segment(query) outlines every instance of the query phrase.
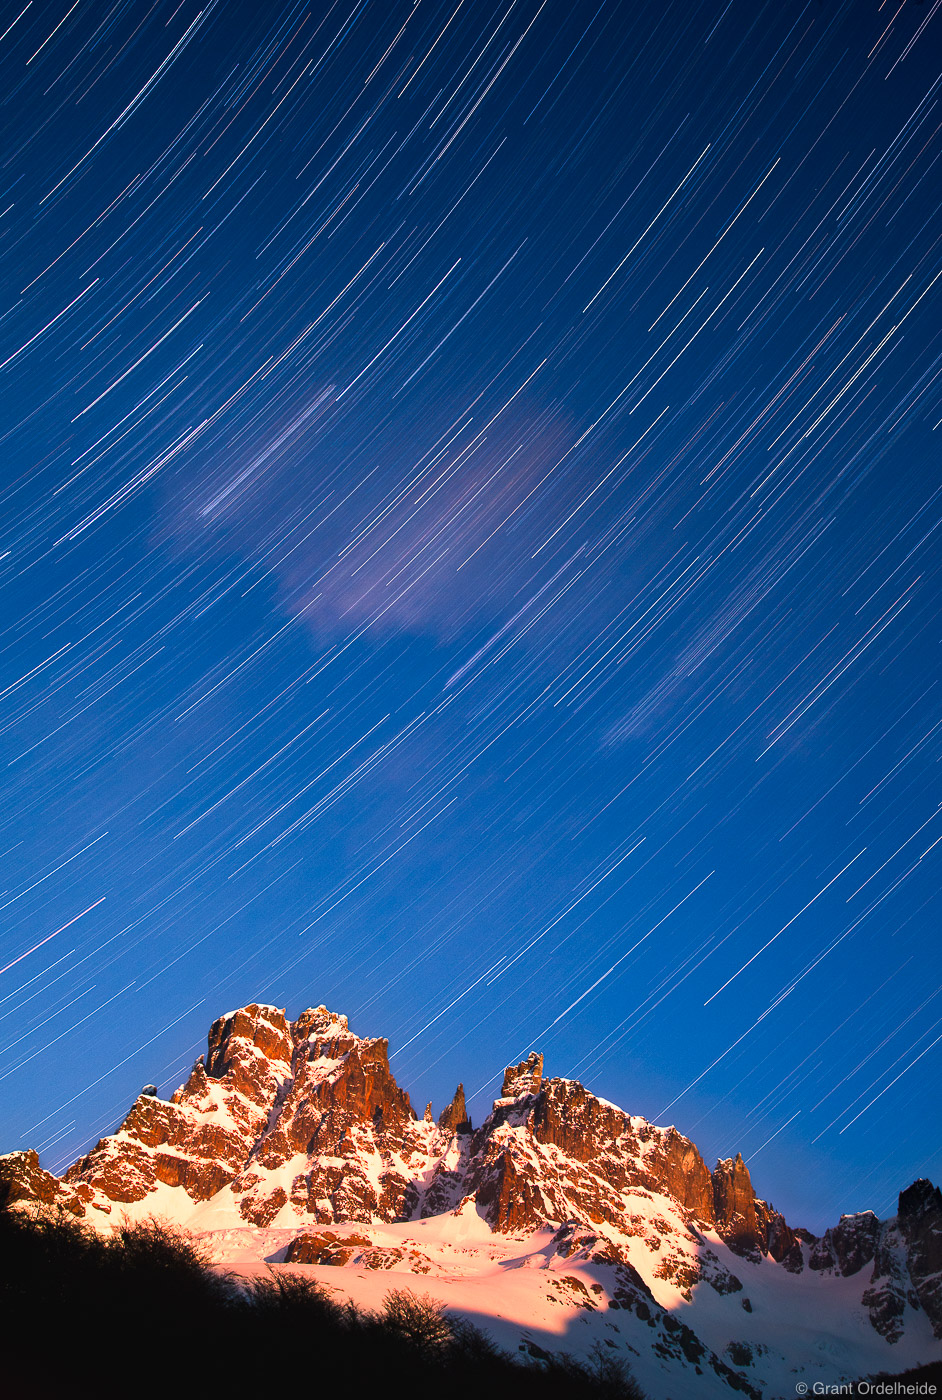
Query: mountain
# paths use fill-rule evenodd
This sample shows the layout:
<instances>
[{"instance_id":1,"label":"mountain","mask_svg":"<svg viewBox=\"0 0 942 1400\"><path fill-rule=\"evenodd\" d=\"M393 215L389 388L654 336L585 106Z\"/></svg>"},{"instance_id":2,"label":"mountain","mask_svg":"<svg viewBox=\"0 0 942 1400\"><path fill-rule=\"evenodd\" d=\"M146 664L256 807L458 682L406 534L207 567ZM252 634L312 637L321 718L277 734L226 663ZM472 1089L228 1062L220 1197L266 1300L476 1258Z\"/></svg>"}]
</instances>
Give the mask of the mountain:
<instances>
[{"instance_id":1,"label":"mountain","mask_svg":"<svg viewBox=\"0 0 942 1400\"><path fill-rule=\"evenodd\" d=\"M419 1118L389 1069L387 1040L357 1037L343 1017L318 1006L290 1022L278 1008L253 1004L219 1017L185 1084L165 1102L147 1085L120 1126L58 1178L43 1170L33 1150L0 1157L0 1174L10 1201L58 1206L104 1229L124 1218L164 1217L201 1235L219 1262L252 1275L274 1262L306 1269L364 1306L374 1306L388 1289L409 1282L485 1327L502 1345L536 1354L554 1349L583 1354L599 1343L622 1354L651 1398L793 1396L797 1382L830 1384L879 1371L895 1372L942 1357L942 1194L929 1181L919 1180L901 1193L897 1217L881 1222L871 1211L845 1216L820 1238L793 1226L755 1193L743 1157L719 1161L711 1173L694 1144L675 1130L626 1113L571 1080L543 1077L542 1055L508 1068L492 1112L477 1129L468 1120L462 1085L436 1122L429 1106Z\"/></svg>"}]
</instances>

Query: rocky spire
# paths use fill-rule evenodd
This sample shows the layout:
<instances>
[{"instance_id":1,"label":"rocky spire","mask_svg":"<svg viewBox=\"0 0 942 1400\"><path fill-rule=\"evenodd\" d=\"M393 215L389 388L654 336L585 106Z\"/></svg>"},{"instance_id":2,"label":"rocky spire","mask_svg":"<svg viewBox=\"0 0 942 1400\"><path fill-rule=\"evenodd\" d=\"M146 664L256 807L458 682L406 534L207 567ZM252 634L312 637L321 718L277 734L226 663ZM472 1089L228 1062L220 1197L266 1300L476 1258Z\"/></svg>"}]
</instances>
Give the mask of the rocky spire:
<instances>
[{"instance_id":1,"label":"rocky spire","mask_svg":"<svg viewBox=\"0 0 942 1400\"><path fill-rule=\"evenodd\" d=\"M471 1131L471 1124L466 1108L463 1083L459 1083L452 1101L442 1112L438 1120L439 1129L450 1133L466 1131Z\"/></svg>"},{"instance_id":2,"label":"rocky spire","mask_svg":"<svg viewBox=\"0 0 942 1400\"><path fill-rule=\"evenodd\" d=\"M712 1174L713 1188L714 1218L719 1231L735 1251L744 1255L753 1254L764 1244L756 1212L756 1199L749 1173L741 1154L737 1153L735 1159L719 1160Z\"/></svg>"}]
</instances>

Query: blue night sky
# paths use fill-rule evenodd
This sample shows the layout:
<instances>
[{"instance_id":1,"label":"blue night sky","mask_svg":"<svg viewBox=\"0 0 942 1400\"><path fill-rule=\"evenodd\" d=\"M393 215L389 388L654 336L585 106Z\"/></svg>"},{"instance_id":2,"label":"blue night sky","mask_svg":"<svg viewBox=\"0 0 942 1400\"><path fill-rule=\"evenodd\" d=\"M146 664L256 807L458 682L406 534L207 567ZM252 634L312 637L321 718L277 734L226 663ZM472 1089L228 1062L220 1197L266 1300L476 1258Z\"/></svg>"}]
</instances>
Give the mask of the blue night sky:
<instances>
[{"instance_id":1,"label":"blue night sky","mask_svg":"<svg viewBox=\"0 0 942 1400\"><path fill-rule=\"evenodd\" d=\"M56 1171L118 1122L143 1082L174 1089L221 1012L252 1000L346 1011L358 1033L389 1036L394 1070L417 1104L441 1107L462 1078L480 1122L507 1062L542 1048L549 1073L573 1077L632 1112L679 1125L712 1160L742 1150L760 1194L812 1229L856 1208L893 1213L897 1191L918 1175L942 1176L939 709L942 311L942 17L939 0L561 4L561 0L339 0L334 5L226 0L15 0L1 22L0 315L2 924L2 1150L33 1145Z\"/></svg>"}]
</instances>

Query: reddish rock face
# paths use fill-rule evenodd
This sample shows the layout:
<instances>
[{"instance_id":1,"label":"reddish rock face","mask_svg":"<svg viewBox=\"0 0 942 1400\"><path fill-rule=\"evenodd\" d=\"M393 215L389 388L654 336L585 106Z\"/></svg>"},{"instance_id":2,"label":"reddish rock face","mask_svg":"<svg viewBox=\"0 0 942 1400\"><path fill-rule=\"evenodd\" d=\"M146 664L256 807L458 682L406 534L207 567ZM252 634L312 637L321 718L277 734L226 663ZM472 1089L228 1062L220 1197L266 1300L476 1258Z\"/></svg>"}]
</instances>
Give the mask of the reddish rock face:
<instances>
[{"instance_id":1,"label":"reddish rock face","mask_svg":"<svg viewBox=\"0 0 942 1400\"><path fill-rule=\"evenodd\" d=\"M695 1145L671 1127L652 1153L652 1172L674 1198L697 1220L708 1224L715 1222L712 1176Z\"/></svg>"},{"instance_id":2,"label":"reddish rock face","mask_svg":"<svg viewBox=\"0 0 942 1400\"><path fill-rule=\"evenodd\" d=\"M466 1108L463 1084L459 1083L452 1101L440 1115L438 1121L438 1127L444 1132L452 1133L471 1130L471 1124Z\"/></svg>"},{"instance_id":3,"label":"reddish rock face","mask_svg":"<svg viewBox=\"0 0 942 1400\"><path fill-rule=\"evenodd\" d=\"M357 1251L371 1248L372 1242L367 1236L354 1234L339 1235L330 1230L314 1233L305 1232L293 1239L286 1250L285 1263L291 1263L342 1266L348 1263Z\"/></svg>"},{"instance_id":4,"label":"reddish rock face","mask_svg":"<svg viewBox=\"0 0 942 1400\"><path fill-rule=\"evenodd\" d=\"M527 1126L535 1145L555 1147L569 1159L590 1169L574 1190L571 1182L566 1191L594 1219L615 1222L624 1217L623 1190L633 1188L669 1195L694 1219L707 1224L713 1222L713 1198L710 1174L695 1146L672 1128L663 1130L601 1101L576 1082L556 1079L544 1082L528 1115Z\"/></svg>"},{"instance_id":5,"label":"reddish rock face","mask_svg":"<svg viewBox=\"0 0 942 1400\"><path fill-rule=\"evenodd\" d=\"M543 1056L532 1051L527 1059L516 1066L510 1066L505 1071L501 1093L501 1098L513 1098L538 1092L542 1081Z\"/></svg>"},{"instance_id":6,"label":"reddish rock face","mask_svg":"<svg viewBox=\"0 0 942 1400\"><path fill-rule=\"evenodd\" d=\"M321 1038L315 1027L310 1040L301 1043L294 1057L294 1080L279 1111L279 1122L284 1122L287 1141L295 1151L314 1153L341 1148L352 1123L370 1123L376 1131L398 1136L416 1119L407 1093L399 1088L389 1070L387 1040L359 1040L350 1034Z\"/></svg>"},{"instance_id":7,"label":"reddish rock face","mask_svg":"<svg viewBox=\"0 0 942 1400\"><path fill-rule=\"evenodd\" d=\"M242 1217L247 1223L263 1228L270 1226L277 1215L289 1199L283 1187L276 1187L266 1195L258 1198L247 1195L239 1202L239 1210Z\"/></svg>"},{"instance_id":8,"label":"reddish rock face","mask_svg":"<svg viewBox=\"0 0 942 1400\"><path fill-rule=\"evenodd\" d=\"M575 1081L549 1080L543 1087L532 1110L532 1133L538 1142L555 1146L577 1161L587 1163L594 1160L600 1146L608 1147L621 1146L616 1156L622 1159L621 1166L626 1182L632 1173L636 1138L631 1129L631 1120L619 1110L598 1100Z\"/></svg>"},{"instance_id":9,"label":"reddish rock face","mask_svg":"<svg viewBox=\"0 0 942 1400\"><path fill-rule=\"evenodd\" d=\"M42 1205L60 1205L75 1214L84 1214L84 1210L75 1193L64 1188L60 1180L42 1168L34 1149L12 1153L0 1158L0 1199L6 1206L21 1202L36 1202Z\"/></svg>"},{"instance_id":10,"label":"reddish rock face","mask_svg":"<svg viewBox=\"0 0 942 1400\"><path fill-rule=\"evenodd\" d=\"M475 1194L478 1205L482 1207L493 1228L501 1232L529 1232L555 1214L552 1204L511 1150L504 1150L494 1156L481 1176Z\"/></svg>"},{"instance_id":11,"label":"reddish rock face","mask_svg":"<svg viewBox=\"0 0 942 1400\"><path fill-rule=\"evenodd\" d=\"M765 1252L797 1272L804 1266L800 1242L783 1218L756 1197L742 1157L719 1163L712 1175L694 1144L672 1128L661 1129L601 1101L573 1080L544 1081L531 1106L523 1108L522 1135L536 1148L550 1146L587 1169L573 1180L571 1171L565 1186L556 1183L553 1165L542 1162L536 1170L541 1189L537 1196L523 1191L510 1209L503 1206L509 1188L503 1185L512 1175L499 1153L488 1152L495 1126L520 1119L519 1106L499 1100L493 1116L475 1136L472 1154L476 1175L496 1229L516 1230L524 1218L530 1227L564 1218L575 1209L582 1220L625 1226L624 1190L639 1190L666 1195L679 1205L692 1226L712 1226L735 1251L753 1256ZM507 1076L517 1076L520 1067L514 1067Z\"/></svg>"},{"instance_id":12,"label":"reddish rock face","mask_svg":"<svg viewBox=\"0 0 942 1400\"><path fill-rule=\"evenodd\" d=\"M209 1031L206 1071L210 1078L225 1079L230 1087L255 1102L266 1101L278 1081L278 1068L290 1066L293 1048L291 1034L283 1012L254 1004L218 1019Z\"/></svg>"},{"instance_id":13,"label":"reddish rock face","mask_svg":"<svg viewBox=\"0 0 942 1400\"><path fill-rule=\"evenodd\" d=\"M415 1249L404 1247L378 1247L365 1235L349 1234L338 1235L330 1230L316 1233L304 1233L294 1239L286 1249L285 1262L337 1266L353 1263L359 1268L374 1270L391 1269L405 1262L412 1273L428 1273L432 1265L427 1256Z\"/></svg>"},{"instance_id":14,"label":"reddish rock face","mask_svg":"<svg viewBox=\"0 0 942 1400\"><path fill-rule=\"evenodd\" d=\"M116 1134L104 1139L66 1173L65 1181L75 1186L82 1183L111 1202L130 1204L144 1200L157 1185L181 1186L193 1201L207 1200L236 1177L260 1132L265 1128L270 1110L290 1072L290 1038L283 1012L253 1004L216 1021L210 1029L207 1059L199 1058L185 1084L166 1103L149 1093L139 1096Z\"/></svg>"},{"instance_id":15,"label":"reddish rock face","mask_svg":"<svg viewBox=\"0 0 942 1400\"><path fill-rule=\"evenodd\" d=\"M611 1226L619 1233L650 1235L658 1229L679 1241L677 1249L665 1248L660 1273L688 1293L698 1275L685 1245L696 1245L693 1222L708 1223L712 1217L712 1192L709 1172L693 1145L672 1129L663 1130L599 1100L574 1081L555 1079L542 1082L538 1094L497 1100L493 1114L469 1141L465 1188L496 1231L517 1232L573 1220L600 1227ZM675 1221L652 1224L651 1202L660 1197Z\"/></svg>"},{"instance_id":16,"label":"reddish rock face","mask_svg":"<svg viewBox=\"0 0 942 1400\"><path fill-rule=\"evenodd\" d=\"M735 1252L745 1255L757 1254L766 1243L756 1207L756 1200L749 1173L740 1153L735 1158L718 1161L713 1173L714 1219L719 1232Z\"/></svg>"}]
</instances>

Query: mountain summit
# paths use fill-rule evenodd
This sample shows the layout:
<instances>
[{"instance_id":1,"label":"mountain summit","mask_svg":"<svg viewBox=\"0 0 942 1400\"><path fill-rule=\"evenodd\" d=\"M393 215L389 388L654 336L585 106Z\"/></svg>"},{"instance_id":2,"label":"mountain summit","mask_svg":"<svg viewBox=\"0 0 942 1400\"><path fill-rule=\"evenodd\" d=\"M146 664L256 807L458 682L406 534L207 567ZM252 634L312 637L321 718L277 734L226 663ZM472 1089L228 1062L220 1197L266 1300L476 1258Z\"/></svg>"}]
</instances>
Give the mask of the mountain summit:
<instances>
[{"instance_id":1,"label":"mountain summit","mask_svg":"<svg viewBox=\"0 0 942 1400\"><path fill-rule=\"evenodd\" d=\"M436 1123L429 1109L419 1118L389 1069L387 1040L355 1036L345 1018L319 1005L290 1022L279 1008L255 1003L222 1016L210 1028L207 1051L168 1102L147 1085L119 1127L58 1178L43 1170L33 1150L0 1158L8 1200L59 1206L105 1230L122 1219L159 1215L203 1235L218 1259L251 1270L266 1260L312 1269L355 1300L370 1304L380 1276L421 1275L423 1289L487 1326L505 1346L580 1351L599 1343L621 1349L651 1397L683 1394L773 1396L807 1383L901 1369L942 1355L942 1194L920 1179L900 1195L898 1216L882 1222L871 1212L845 1216L820 1238L793 1226L756 1194L741 1154L708 1168L695 1145L671 1127L658 1127L597 1098L576 1081L544 1077L540 1054L508 1068L491 1113L477 1129L468 1119L462 1085Z\"/></svg>"}]
</instances>

